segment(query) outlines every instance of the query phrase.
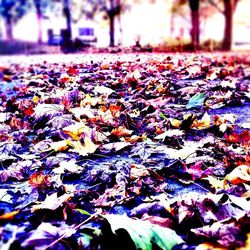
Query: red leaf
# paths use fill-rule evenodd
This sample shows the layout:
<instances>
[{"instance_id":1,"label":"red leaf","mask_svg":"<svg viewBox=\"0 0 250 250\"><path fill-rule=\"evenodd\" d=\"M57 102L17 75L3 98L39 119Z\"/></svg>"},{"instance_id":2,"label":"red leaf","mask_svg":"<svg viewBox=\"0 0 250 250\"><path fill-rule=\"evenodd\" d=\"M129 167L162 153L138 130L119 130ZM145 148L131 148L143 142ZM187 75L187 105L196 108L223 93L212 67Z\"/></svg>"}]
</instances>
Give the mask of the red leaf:
<instances>
[{"instance_id":1,"label":"red leaf","mask_svg":"<svg viewBox=\"0 0 250 250\"><path fill-rule=\"evenodd\" d=\"M49 185L50 181L49 182L50 177L49 175L45 175L41 172L37 172L39 173L35 173L31 175L29 179L29 183L32 187L37 188L44 188Z\"/></svg>"},{"instance_id":2,"label":"red leaf","mask_svg":"<svg viewBox=\"0 0 250 250\"><path fill-rule=\"evenodd\" d=\"M236 143L242 143L249 142L250 140L250 132L247 130L243 131L243 132L239 134L235 132L233 132L230 134L225 134L225 138L227 142Z\"/></svg>"}]
</instances>

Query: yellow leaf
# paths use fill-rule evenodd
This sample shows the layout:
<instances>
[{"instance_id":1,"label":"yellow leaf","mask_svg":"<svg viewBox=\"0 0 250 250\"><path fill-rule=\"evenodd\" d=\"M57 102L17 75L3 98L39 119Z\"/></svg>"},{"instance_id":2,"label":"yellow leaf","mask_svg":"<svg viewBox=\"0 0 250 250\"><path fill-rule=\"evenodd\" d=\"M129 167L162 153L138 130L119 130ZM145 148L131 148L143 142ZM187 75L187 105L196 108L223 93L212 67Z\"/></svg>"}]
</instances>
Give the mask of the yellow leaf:
<instances>
[{"instance_id":1,"label":"yellow leaf","mask_svg":"<svg viewBox=\"0 0 250 250\"><path fill-rule=\"evenodd\" d=\"M79 140L81 135L84 133L90 134L89 133L91 132L90 128L85 125L82 123L79 122L71 125L70 125L63 129L64 132L69 135L72 139L77 141L78 140Z\"/></svg>"},{"instance_id":2,"label":"yellow leaf","mask_svg":"<svg viewBox=\"0 0 250 250\"><path fill-rule=\"evenodd\" d=\"M218 245L218 247L213 244L209 242L204 242L206 243L203 243L199 245L194 249L199 250L225 250L229 248L219 247Z\"/></svg>"},{"instance_id":3,"label":"yellow leaf","mask_svg":"<svg viewBox=\"0 0 250 250\"><path fill-rule=\"evenodd\" d=\"M171 119L170 121L172 126L176 128L180 126L181 125L181 121L177 119Z\"/></svg>"},{"instance_id":4,"label":"yellow leaf","mask_svg":"<svg viewBox=\"0 0 250 250\"><path fill-rule=\"evenodd\" d=\"M41 99L37 96L34 96L32 99L33 102L37 102Z\"/></svg>"},{"instance_id":5,"label":"yellow leaf","mask_svg":"<svg viewBox=\"0 0 250 250\"><path fill-rule=\"evenodd\" d=\"M203 115L203 116L201 120L199 120L195 119L191 126L191 128L200 129L198 130L203 129L210 127L210 121L211 121L210 117L207 112Z\"/></svg>"},{"instance_id":6,"label":"yellow leaf","mask_svg":"<svg viewBox=\"0 0 250 250\"><path fill-rule=\"evenodd\" d=\"M67 149L69 145L70 141L68 140L61 140L63 141L53 142L50 144L50 148L56 151L62 151Z\"/></svg>"},{"instance_id":7,"label":"yellow leaf","mask_svg":"<svg viewBox=\"0 0 250 250\"><path fill-rule=\"evenodd\" d=\"M92 106L96 106L98 104L102 103L102 99L98 97L92 97L88 94L86 94L85 99L82 100L80 104L81 107L84 107L88 104Z\"/></svg>"},{"instance_id":8,"label":"yellow leaf","mask_svg":"<svg viewBox=\"0 0 250 250\"><path fill-rule=\"evenodd\" d=\"M84 139L84 145L79 141L73 141L71 142L71 146L74 148L70 150L70 151L78 153L79 155L86 156L90 154L95 152L98 147L98 145L94 144L91 139L87 136Z\"/></svg>"},{"instance_id":9,"label":"yellow leaf","mask_svg":"<svg viewBox=\"0 0 250 250\"><path fill-rule=\"evenodd\" d=\"M247 234L247 239L245 243L245 246L237 248L237 250L249 250L250 248L250 233Z\"/></svg>"},{"instance_id":10,"label":"yellow leaf","mask_svg":"<svg viewBox=\"0 0 250 250\"><path fill-rule=\"evenodd\" d=\"M0 220L9 220L13 219L16 214L18 214L19 210L17 210L12 212L6 213L0 216Z\"/></svg>"},{"instance_id":11,"label":"yellow leaf","mask_svg":"<svg viewBox=\"0 0 250 250\"><path fill-rule=\"evenodd\" d=\"M224 180L220 180L212 176L208 176L206 177L201 179L208 180L209 184L210 182L211 187L215 188L216 190L225 189L229 188L229 185L224 182Z\"/></svg>"}]
</instances>

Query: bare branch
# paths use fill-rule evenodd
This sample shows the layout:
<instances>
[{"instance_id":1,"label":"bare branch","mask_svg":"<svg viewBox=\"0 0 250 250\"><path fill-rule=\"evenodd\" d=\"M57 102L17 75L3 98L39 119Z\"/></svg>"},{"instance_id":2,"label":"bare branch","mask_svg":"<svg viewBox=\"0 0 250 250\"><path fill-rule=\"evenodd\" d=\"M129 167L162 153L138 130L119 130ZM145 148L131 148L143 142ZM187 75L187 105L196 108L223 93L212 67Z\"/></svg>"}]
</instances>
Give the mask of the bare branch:
<instances>
[{"instance_id":1,"label":"bare branch","mask_svg":"<svg viewBox=\"0 0 250 250\"><path fill-rule=\"evenodd\" d=\"M208 0L210 4L214 6L220 13L224 15L224 10L223 10L212 0Z\"/></svg>"}]
</instances>

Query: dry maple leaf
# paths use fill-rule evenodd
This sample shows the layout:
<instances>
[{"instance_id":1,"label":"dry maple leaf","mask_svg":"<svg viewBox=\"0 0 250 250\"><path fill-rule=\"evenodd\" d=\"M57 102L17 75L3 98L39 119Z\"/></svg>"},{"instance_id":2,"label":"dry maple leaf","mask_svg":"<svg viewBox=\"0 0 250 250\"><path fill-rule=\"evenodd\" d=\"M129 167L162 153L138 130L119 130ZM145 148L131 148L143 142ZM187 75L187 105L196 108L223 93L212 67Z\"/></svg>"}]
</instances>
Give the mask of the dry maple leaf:
<instances>
[{"instance_id":1,"label":"dry maple leaf","mask_svg":"<svg viewBox=\"0 0 250 250\"><path fill-rule=\"evenodd\" d=\"M235 185L237 185L243 183L250 183L250 166L244 165L243 165L236 167L234 170L225 177L225 180L230 182Z\"/></svg>"},{"instance_id":2,"label":"dry maple leaf","mask_svg":"<svg viewBox=\"0 0 250 250\"><path fill-rule=\"evenodd\" d=\"M56 151L63 151L67 149L68 149L69 145L71 145L71 142L68 140L61 140L63 141L59 141L50 143L50 149L52 149Z\"/></svg>"},{"instance_id":3,"label":"dry maple leaf","mask_svg":"<svg viewBox=\"0 0 250 250\"><path fill-rule=\"evenodd\" d=\"M0 221L4 221L13 219L15 216L16 215L19 213L19 210L15 210L15 211L10 212L0 215Z\"/></svg>"},{"instance_id":4,"label":"dry maple leaf","mask_svg":"<svg viewBox=\"0 0 250 250\"><path fill-rule=\"evenodd\" d=\"M18 180L22 180L26 178L25 177L27 173L31 167L32 165L32 161L28 160L24 161L22 161L17 163L13 163L8 169L0 170L0 182L4 182L10 178L14 178Z\"/></svg>"},{"instance_id":5,"label":"dry maple leaf","mask_svg":"<svg viewBox=\"0 0 250 250\"><path fill-rule=\"evenodd\" d=\"M105 151L110 152L114 151L116 152L127 147L131 145L129 142L116 142L112 143L107 143L102 145L101 149L103 149Z\"/></svg>"},{"instance_id":6,"label":"dry maple leaf","mask_svg":"<svg viewBox=\"0 0 250 250\"><path fill-rule=\"evenodd\" d=\"M227 183L226 184L224 180L220 180L211 175L208 176L204 178L201 178L208 181L212 188L215 188L217 190L225 189L225 190L230 187L229 186Z\"/></svg>"},{"instance_id":7,"label":"dry maple leaf","mask_svg":"<svg viewBox=\"0 0 250 250\"><path fill-rule=\"evenodd\" d=\"M239 134L233 131L233 132L229 134L225 134L225 138L227 142L236 143L249 143L250 141L250 132L248 130L244 130L241 134L240 132Z\"/></svg>"},{"instance_id":8,"label":"dry maple leaf","mask_svg":"<svg viewBox=\"0 0 250 250\"><path fill-rule=\"evenodd\" d=\"M202 120L195 119L192 124L191 127L191 128L195 129L199 129L199 130L208 128L209 126L210 128L210 121L211 121L210 117L207 112L206 112L201 119Z\"/></svg>"},{"instance_id":9,"label":"dry maple leaf","mask_svg":"<svg viewBox=\"0 0 250 250\"><path fill-rule=\"evenodd\" d=\"M102 99L99 97L92 97L88 94L86 94L85 99L82 100L80 104L80 107L84 107L89 104L89 105L94 107L95 106L98 104L99 104L103 103Z\"/></svg>"},{"instance_id":10,"label":"dry maple leaf","mask_svg":"<svg viewBox=\"0 0 250 250\"><path fill-rule=\"evenodd\" d=\"M69 144L74 148L70 149L71 152L75 152L82 156L86 156L90 154L95 152L98 147L98 145L94 144L92 140L87 136L85 136L84 141L84 145L79 141L73 141Z\"/></svg>"},{"instance_id":11,"label":"dry maple leaf","mask_svg":"<svg viewBox=\"0 0 250 250\"><path fill-rule=\"evenodd\" d=\"M116 137L121 137L128 136L132 134L133 130L129 130L124 126L119 126L119 127L112 130L111 133L113 135L118 136Z\"/></svg>"},{"instance_id":12,"label":"dry maple leaf","mask_svg":"<svg viewBox=\"0 0 250 250\"><path fill-rule=\"evenodd\" d=\"M121 106L115 105L116 104L111 104L109 108L110 111L113 116L116 117L120 114Z\"/></svg>"},{"instance_id":13,"label":"dry maple leaf","mask_svg":"<svg viewBox=\"0 0 250 250\"><path fill-rule=\"evenodd\" d=\"M72 139L77 141L78 140L80 139L82 134L84 133L88 135L91 133L91 129L84 124L80 122L73 124L68 126L63 129L64 132L69 135Z\"/></svg>"},{"instance_id":14,"label":"dry maple leaf","mask_svg":"<svg viewBox=\"0 0 250 250\"><path fill-rule=\"evenodd\" d=\"M139 178L143 176L148 176L150 175L148 171L144 165L138 164L131 164L130 167L131 168L130 171L130 177L131 179L135 179Z\"/></svg>"},{"instance_id":15,"label":"dry maple leaf","mask_svg":"<svg viewBox=\"0 0 250 250\"><path fill-rule=\"evenodd\" d=\"M32 187L37 188L42 188L42 189L48 186L49 186L50 182L50 176L48 175L44 175L40 170L40 172L32 174L29 179L29 183Z\"/></svg>"},{"instance_id":16,"label":"dry maple leaf","mask_svg":"<svg viewBox=\"0 0 250 250\"><path fill-rule=\"evenodd\" d=\"M47 195L46 199L39 204L35 205L32 206L31 211L34 212L41 209L45 209L54 210L61 206L64 202L68 201L68 200L74 195L70 193L66 193L58 197L58 196L57 192L54 193L50 195Z\"/></svg>"},{"instance_id":17,"label":"dry maple leaf","mask_svg":"<svg viewBox=\"0 0 250 250\"><path fill-rule=\"evenodd\" d=\"M205 226L200 228L192 229L190 230L195 234L200 237L204 237L205 238L210 240L208 241L215 241L221 246L227 247L228 248L233 249L240 244L240 236L239 238L240 231L239 226L238 228L236 224L235 226L235 222L231 222L231 224L229 220L229 223L225 222L216 222L211 225Z\"/></svg>"}]
</instances>

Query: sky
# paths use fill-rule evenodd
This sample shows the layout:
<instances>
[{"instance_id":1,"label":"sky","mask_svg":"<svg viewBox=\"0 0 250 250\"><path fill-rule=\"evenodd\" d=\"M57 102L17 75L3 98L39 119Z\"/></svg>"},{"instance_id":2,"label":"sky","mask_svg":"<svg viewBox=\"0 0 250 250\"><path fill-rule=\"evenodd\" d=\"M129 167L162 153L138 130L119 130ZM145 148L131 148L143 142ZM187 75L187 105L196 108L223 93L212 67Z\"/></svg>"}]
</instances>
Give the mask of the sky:
<instances>
[{"instance_id":1,"label":"sky","mask_svg":"<svg viewBox=\"0 0 250 250\"><path fill-rule=\"evenodd\" d=\"M150 44L155 45L166 42L170 39L172 40L178 38L182 32L183 34L183 40L190 39L189 31L190 27L190 23L179 16L174 18L174 29L172 35L170 29L172 0L157 0L155 4L151 4L146 0L145 1L141 0L141 3L135 4L126 12L122 16L120 22L117 22L116 29L116 43L121 43L125 46L134 45L136 39L140 38L140 41L142 45ZM237 7L234 18L234 41L245 41L250 43L250 15L249 9L250 5L250 0L241 0ZM33 41L37 41L37 27L36 18L34 10L30 10L28 14L18 22L14 30L14 37L17 39ZM222 39L224 26L224 18L222 14L219 13L214 15L205 22L201 22L201 40L213 39L218 41ZM73 35L75 38L79 27L94 27L98 40L97 46L102 47L107 46L109 42L108 23L99 16L95 22L81 20L76 24L72 25ZM61 28L65 28L66 25L65 18L61 17L55 17L51 16L51 20L43 20L43 40L47 42L47 29L52 28L58 34ZM76 14L78 13L72 13L72 15ZM188 12L187 17L189 18Z\"/></svg>"}]
</instances>

